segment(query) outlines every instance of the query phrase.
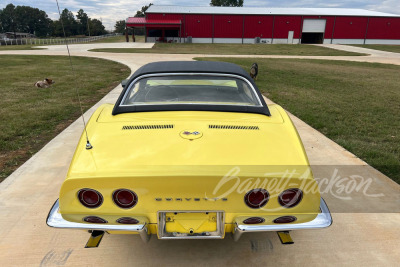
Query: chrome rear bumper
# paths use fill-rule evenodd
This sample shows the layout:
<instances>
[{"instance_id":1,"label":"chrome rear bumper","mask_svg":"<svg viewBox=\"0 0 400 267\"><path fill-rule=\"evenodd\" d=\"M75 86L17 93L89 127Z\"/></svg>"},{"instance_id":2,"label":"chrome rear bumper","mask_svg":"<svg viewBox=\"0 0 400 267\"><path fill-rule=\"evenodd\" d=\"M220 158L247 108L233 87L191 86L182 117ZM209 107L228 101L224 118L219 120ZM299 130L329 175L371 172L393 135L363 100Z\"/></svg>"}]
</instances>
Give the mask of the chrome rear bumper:
<instances>
[{"instance_id":1,"label":"chrome rear bumper","mask_svg":"<svg viewBox=\"0 0 400 267\"><path fill-rule=\"evenodd\" d=\"M246 232L253 232L276 231L285 231L307 229L316 229L328 227L332 224L332 218L329 210L325 202L321 196L320 207L320 212L315 219L309 222L303 223L276 224L272 225L251 225L241 224L235 220L234 225L234 229L233 236L235 241L239 240L242 234Z\"/></svg>"},{"instance_id":2,"label":"chrome rear bumper","mask_svg":"<svg viewBox=\"0 0 400 267\"><path fill-rule=\"evenodd\" d=\"M127 231L136 232L140 234L142 241L147 242L150 238L150 234L147 227L149 223L147 220L142 220L137 224L133 225L123 224L97 224L83 223L71 222L66 220L62 218L61 214L59 212L59 200L57 200L51 209L47 218L47 225L51 227L57 228L76 229L89 230L112 231Z\"/></svg>"},{"instance_id":3,"label":"chrome rear bumper","mask_svg":"<svg viewBox=\"0 0 400 267\"><path fill-rule=\"evenodd\" d=\"M140 220L138 224L133 225L121 224L95 224L71 222L63 219L59 211L59 200L57 200L51 209L47 219L47 225L51 227L58 228L90 230L111 231L125 231L138 232L144 242L148 242L151 235L148 229L149 221L145 219ZM284 231L307 229L315 229L329 227L332 223L332 218L329 210L324 200L321 197L320 206L320 212L315 219L309 222L303 223L276 224L270 225L250 225L242 224L238 221L234 221L234 229L233 236L235 241L239 240L242 234L246 232ZM207 238L206 236L201 238Z\"/></svg>"}]
</instances>

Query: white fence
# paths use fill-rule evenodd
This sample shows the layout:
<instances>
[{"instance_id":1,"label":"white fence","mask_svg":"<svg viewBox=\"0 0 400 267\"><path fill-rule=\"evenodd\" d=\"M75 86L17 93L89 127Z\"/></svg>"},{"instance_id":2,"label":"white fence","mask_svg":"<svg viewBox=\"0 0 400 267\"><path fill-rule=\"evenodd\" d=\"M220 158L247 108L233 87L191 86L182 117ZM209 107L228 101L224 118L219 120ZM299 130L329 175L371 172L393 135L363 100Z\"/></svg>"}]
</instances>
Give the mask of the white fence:
<instances>
[{"instance_id":1,"label":"white fence","mask_svg":"<svg viewBox=\"0 0 400 267\"><path fill-rule=\"evenodd\" d=\"M108 34L99 36L86 37L82 38L44 38L46 39L34 38L12 39L0 39L0 46L7 45L51 45L62 44L69 43L67 44L87 43L112 37L123 35L120 33L116 33L112 34Z\"/></svg>"}]
</instances>

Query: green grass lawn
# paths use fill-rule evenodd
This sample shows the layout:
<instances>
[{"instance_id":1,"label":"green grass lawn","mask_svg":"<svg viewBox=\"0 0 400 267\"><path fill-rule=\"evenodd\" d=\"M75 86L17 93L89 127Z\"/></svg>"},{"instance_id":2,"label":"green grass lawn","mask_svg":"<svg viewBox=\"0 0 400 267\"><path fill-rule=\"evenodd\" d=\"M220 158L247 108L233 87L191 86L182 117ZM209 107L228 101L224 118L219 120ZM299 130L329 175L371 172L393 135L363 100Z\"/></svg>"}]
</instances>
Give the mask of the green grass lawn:
<instances>
[{"instance_id":1,"label":"green grass lawn","mask_svg":"<svg viewBox=\"0 0 400 267\"><path fill-rule=\"evenodd\" d=\"M248 70L253 62L257 62L259 66L258 86L266 96L330 138L391 178L398 183L400 182L400 66L380 64L339 61L276 59L235 59L221 58L215 59L203 58L200 60L214 60L231 62L239 65Z\"/></svg>"},{"instance_id":2,"label":"green grass lawn","mask_svg":"<svg viewBox=\"0 0 400 267\"><path fill-rule=\"evenodd\" d=\"M314 56L353 56L366 55L362 54L343 51L318 46L308 45L298 45L276 44L271 45L265 44L200 44L174 43L157 43L150 49L124 48L94 49L89 51L100 52L125 53L148 53L171 54L199 54L234 55L291 55Z\"/></svg>"},{"instance_id":3,"label":"green grass lawn","mask_svg":"<svg viewBox=\"0 0 400 267\"><path fill-rule=\"evenodd\" d=\"M378 50L390 52L400 53L400 45L351 45L354 46L361 47L365 48Z\"/></svg>"},{"instance_id":4,"label":"green grass lawn","mask_svg":"<svg viewBox=\"0 0 400 267\"><path fill-rule=\"evenodd\" d=\"M29 45L4 45L0 46L0 51L5 50L40 50L44 48L35 48L35 46Z\"/></svg>"},{"instance_id":5,"label":"green grass lawn","mask_svg":"<svg viewBox=\"0 0 400 267\"><path fill-rule=\"evenodd\" d=\"M0 181L5 178L49 141L80 116L80 111L75 89L74 77L70 67L68 57L59 56L47 57L43 65L43 56L27 56L1 55L0 60L1 69L0 77ZM85 79L77 83L80 93L84 109L85 111L96 103L122 80L130 74L130 70L127 66L114 62L100 59L79 57L73 57L72 61L77 74ZM35 82L46 78L54 79L56 83L48 89L40 89L33 86Z\"/></svg>"},{"instance_id":6,"label":"green grass lawn","mask_svg":"<svg viewBox=\"0 0 400 267\"><path fill-rule=\"evenodd\" d=\"M121 36L115 36L99 40L91 42L92 43L111 43L126 42L125 36L123 35Z\"/></svg>"}]
</instances>

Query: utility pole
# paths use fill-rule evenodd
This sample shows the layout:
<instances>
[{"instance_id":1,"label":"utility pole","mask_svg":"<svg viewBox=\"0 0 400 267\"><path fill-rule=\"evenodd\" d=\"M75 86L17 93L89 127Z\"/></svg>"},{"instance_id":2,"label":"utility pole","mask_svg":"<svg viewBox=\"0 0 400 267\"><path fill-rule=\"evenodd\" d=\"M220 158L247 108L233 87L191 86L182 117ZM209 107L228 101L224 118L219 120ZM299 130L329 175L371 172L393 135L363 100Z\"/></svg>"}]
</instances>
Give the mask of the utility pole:
<instances>
[{"instance_id":1,"label":"utility pole","mask_svg":"<svg viewBox=\"0 0 400 267\"><path fill-rule=\"evenodd\" d=\"M89 36L90 38L91 34L90 32L89 19L91 18L88 18L87 21L87 25Z\"/></svg>"},{"instance_id":2,"label":"utility pole","mask_svg":"<svg viewBox=\"0 0 400 267\"><path fill-rule=\"evenodd\" d=\"M17 39L16 30L15 29L14 16L14 12L13 12L11 20L14 34L14 39Z\"/></svg>"}]
</instances>

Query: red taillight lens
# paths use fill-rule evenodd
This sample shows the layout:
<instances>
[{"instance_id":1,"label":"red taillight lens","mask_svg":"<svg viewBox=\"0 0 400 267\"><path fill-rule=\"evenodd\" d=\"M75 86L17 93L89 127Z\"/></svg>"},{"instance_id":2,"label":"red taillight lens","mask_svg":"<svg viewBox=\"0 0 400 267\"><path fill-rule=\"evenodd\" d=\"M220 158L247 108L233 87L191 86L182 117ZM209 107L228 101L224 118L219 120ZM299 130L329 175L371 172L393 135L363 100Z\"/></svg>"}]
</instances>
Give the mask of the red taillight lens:
<instances>
[{"instance_id":1,"label":"red taillight lens","mask_svg":"<svg viewBox=\"0 0 400 267\"><path fill-rule=\"evenodd\" d=\"M280 194L278 198L280 205L282 205L284 207L289 208L297 206L299 204L303 197L303 193L300 189L292 188L293 189L288 189L284 191Z\"/></svg>"},{"instance_id":2,"label":"red taillight lens","mask_svg":"<svg viewBox=\"0 0 400 267\"><path fill-rule=\"evenodd\" d=\"M78 198L82 205L89 208L96 208L100 206L103 202L103 198L101 194L97 191L92 189L81 189L78 193Z\"/></svg>"},{"instance_id":3,"label":"red taillight lens","mask_svg":"<svg viewBox=\"0 0 400 267\"><path fill-rule=\"evenodd\" d=\"M243 221L244 224L257 224L262 223L266 220L264 218L258 217L252 217L250 218L249 218Z\"/></svg>"},{"instance_id":4,"label":"red taillight lens","mask_svg":"<svg viewBox=\"0 0 400 267\"><path fill-rule=\"evenodd\" d=\"M113 197L114 203L118 206L122 208L130 208L134 207L137 203L138 199L136 194L132 191L127 189L119 189L115 191L114 190Z\"/></svg>"},{"instance_id":5,"label":"red taillight lens","mask_svg":"<svg viewBox=\"0 0 400 267\"><path fill-rule=\"evenodd\" d=\"M247 206L248 206L251 208L260 208L266 205L269 199L269 195L267 191L264 189L255 189L250 191L246 194L244 199Z\"/></svg>"},{"instance_id":6,"label":"red taillight lens","mask_svg":"<svg viewBox=\"0 0 400 267\"><path fill-rule=\"evenodd\" d=\"M297 220L297 218L293 216L284 216L280 217L274 220L273 222L276 223L280 224L283 223L289 223L293 222Z\"/></svg>"},{"instance_id":7,"label":"red taillight lens","mask_svg":"<svg viewBox=\"0 0 400 267\"><path fill-rule=\"evenodd\" d=\"M139 222L139 221L133 218L127 217L121 217L123 218L119 218L117 221L118 223L123 224L138 224Z\"/></svg>"},{"instance_id":8,"label":"red taillight lens","mask_svg":"<svg viewBox=\"0 0 400 267\"><path fill-rule=\"evenodd\" d=\"M101 224L103 223L107 223L107 221L99 217L95 216L88 216L83 219L86 222L93 223L97 223Z\"/></svg>"}]
</instances>

